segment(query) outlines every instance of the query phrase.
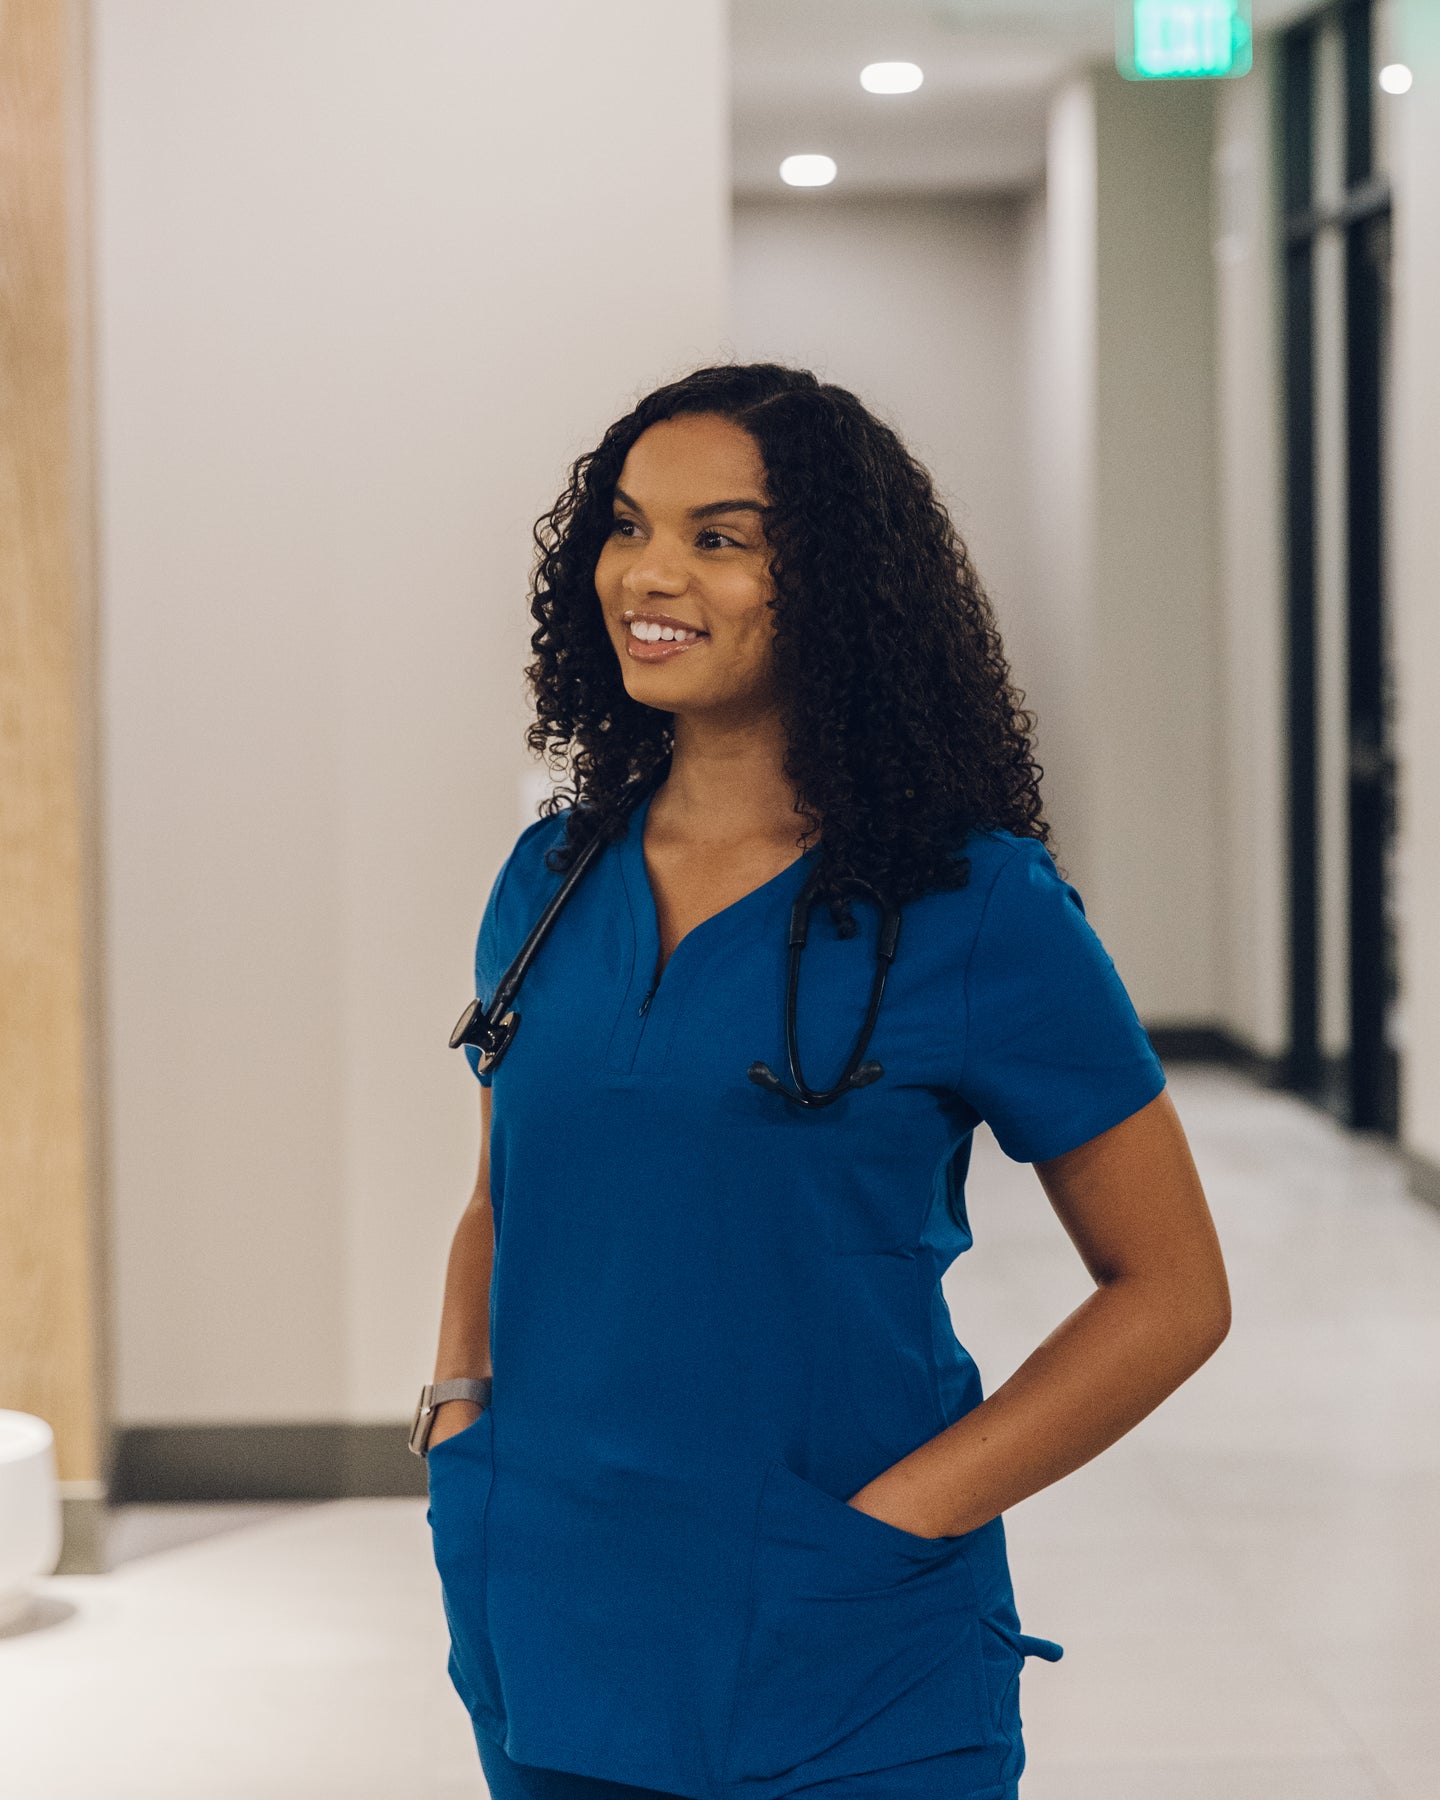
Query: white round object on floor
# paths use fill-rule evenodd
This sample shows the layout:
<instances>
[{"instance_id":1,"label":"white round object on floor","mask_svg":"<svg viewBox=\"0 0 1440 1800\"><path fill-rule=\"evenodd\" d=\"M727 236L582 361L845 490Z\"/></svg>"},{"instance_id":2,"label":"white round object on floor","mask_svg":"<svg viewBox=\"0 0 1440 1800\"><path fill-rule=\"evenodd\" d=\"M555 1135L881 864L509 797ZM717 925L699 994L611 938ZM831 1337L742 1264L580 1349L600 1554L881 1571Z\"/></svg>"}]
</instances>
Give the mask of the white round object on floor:
<instances>
[{"instance_id":1,"label":"white round object on floor","mask_svg":"<svg viewBox=\"0 0 1440 1800\"><path fill-rule=\"evenodd\" d=\"M52 1429L42 1418L18 1411L0 1409L0 1626L25 1612L30 1598L25 1585L35 1577L52 1574L59 1560L61 1545L61 1508Z\"/></svg>"}]
</instances>

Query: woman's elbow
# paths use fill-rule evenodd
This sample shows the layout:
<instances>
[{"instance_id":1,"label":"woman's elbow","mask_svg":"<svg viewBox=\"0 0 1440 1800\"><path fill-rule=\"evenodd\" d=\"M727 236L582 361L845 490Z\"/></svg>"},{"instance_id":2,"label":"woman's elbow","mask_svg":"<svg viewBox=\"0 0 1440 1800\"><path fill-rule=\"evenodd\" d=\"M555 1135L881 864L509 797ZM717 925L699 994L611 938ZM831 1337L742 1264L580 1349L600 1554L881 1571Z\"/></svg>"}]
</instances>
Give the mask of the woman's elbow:
<instances>
[{"instance_id":1,"label":"woman's elbow","mask_svg":"<svg viewBox=\"0 0 1440 1800\"><path fill-rule=\"evenodd\" d=\"M1184 1322L1183 1329L1197 1369L1215 1353L1228 1336L1232 1321L1232 1310L1229 1286L1223 1265L1217 1265L1205 1278L1187 1284L1187 1292L1178 1312Z\"/></svg>"},{"instance_id":2,"label":"woman's elbow","mask_svg":"<svg viewBox=\"0 0 1440 1800\"><path fill-rule=\"evenodd\" d=\"M1191 1266L1129 1278L1137 1315L1153 1348L1178 1380L1186 1380L1213 1355L1228 1335L1232 1319L1230 1292L1223 1264L1207 1262L1201 1267Z\"/></svg>"}]
</instances>

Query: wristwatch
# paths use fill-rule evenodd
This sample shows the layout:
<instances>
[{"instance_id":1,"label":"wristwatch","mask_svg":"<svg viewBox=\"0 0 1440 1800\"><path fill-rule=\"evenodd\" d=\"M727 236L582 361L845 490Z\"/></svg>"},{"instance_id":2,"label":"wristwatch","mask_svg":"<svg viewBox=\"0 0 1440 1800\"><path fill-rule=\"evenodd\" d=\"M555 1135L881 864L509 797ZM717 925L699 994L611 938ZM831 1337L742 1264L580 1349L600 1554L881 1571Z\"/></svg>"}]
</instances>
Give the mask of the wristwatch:
<instances>
[{"instance_id":1,"label":"wristwatch","mask_svg":"<svg viewBox=\"0 0 1440 1800\"><path fill-rule=\"evenodd\" d=\"M436 1407L451 1400L468 1400L479 1404L483 1412L490 1404L493 1377L477 1378L457 1378L426 1384L422 1387L409 1434L408 1447L414 1453L422 1457L426 1455Z\"/></svg>"}]
</instances>

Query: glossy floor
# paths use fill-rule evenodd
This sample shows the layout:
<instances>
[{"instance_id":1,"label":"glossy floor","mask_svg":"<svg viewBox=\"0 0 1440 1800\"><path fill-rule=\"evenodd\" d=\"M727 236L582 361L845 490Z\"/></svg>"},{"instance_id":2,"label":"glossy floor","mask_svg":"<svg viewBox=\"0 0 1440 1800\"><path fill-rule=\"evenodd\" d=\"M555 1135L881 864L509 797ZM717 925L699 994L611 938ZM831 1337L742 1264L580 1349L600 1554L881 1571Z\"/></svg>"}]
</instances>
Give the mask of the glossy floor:
<instances>
[{"instance_id":1,"label":"glossy floor","mask_svg":"<svg viewBox=\"0 0 1440 1800\"><path fill-rule=\"evenodd\" d=\"M1022 1702L1030 1759L1022 1800L1440 1800L1440 1216L1408 1196L1395 1158L1298 1104L1207 1070L1174 1069L1170 1082L1217 1217L1231 1273L1236 1323L1218 1355L1136 1431L1100 1459L1006 1515L1017 1594L1025 1627L1066 1644L1061 1664L1027 1663ZM131 1509L117 1519L113 1574L45 1582L38 1627L0 1637L0 1788L13 1800L450 1800L484 1793L466 1721L444 1678L444 1636L421 1502L365 1501L295 1508ZM1028 1167L1009 1164L985 1135L970 1184L976 1248L953 1269L948 1287L957 1327L993 1388L1088 1290L1087 1278Z\"/></svg>"}]
</instances>

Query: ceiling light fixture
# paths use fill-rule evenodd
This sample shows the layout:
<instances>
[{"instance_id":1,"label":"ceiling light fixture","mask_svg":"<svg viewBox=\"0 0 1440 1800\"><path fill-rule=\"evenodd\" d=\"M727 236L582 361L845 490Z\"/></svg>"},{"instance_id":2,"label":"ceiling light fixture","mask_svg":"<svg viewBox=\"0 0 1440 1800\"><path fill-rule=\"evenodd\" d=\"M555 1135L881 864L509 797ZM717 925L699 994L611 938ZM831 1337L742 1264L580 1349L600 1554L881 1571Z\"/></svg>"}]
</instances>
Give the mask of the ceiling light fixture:
<instances>
[{"instance_id":1,"label":"ceiling light fixture","mask_svg":"<svg viewBox=\"0 0 1440 1800\"><path fill-rule=\"evenodd\" d=\"M797 187L819 187L829 185L837 176L837 165L833 159L823 154L797 154L786 157L780 165L780 177L786 184Z\"/></svg>"},{"instance_id":2,"label":"ceiling light fixture","mask_svg":"<svg viewBox=\"0 0 1440 1800\"><path fill-rule=\"evenodd\" d=\"M1409 67L1401 63L1394 63L1383 66L1378 75L1378 84L1386 94L1399 95L1409 91L1413 83L1413 74Z\"/></svg>"},{"instance_id":3,"label":"ceiling light fixture","mask_svg":"<svg viewBox=\"0 0 1440 1800\"><path fill-rule=\"evenodd\" d=\"M863 68L860 75L861 86L868 92L879 94L904 94L917 90L923 82L923 70L913 62L897 61L872 63Z\"/></svg>"}]
</instances>

